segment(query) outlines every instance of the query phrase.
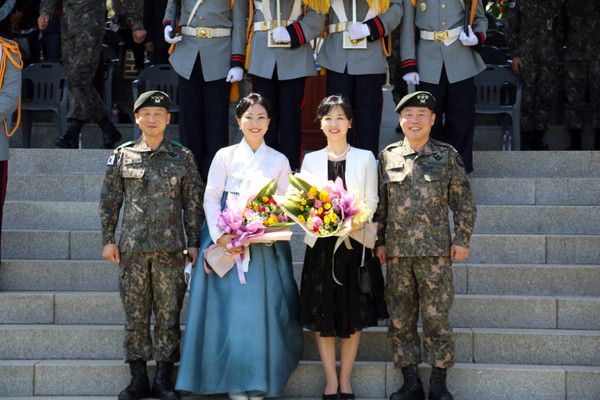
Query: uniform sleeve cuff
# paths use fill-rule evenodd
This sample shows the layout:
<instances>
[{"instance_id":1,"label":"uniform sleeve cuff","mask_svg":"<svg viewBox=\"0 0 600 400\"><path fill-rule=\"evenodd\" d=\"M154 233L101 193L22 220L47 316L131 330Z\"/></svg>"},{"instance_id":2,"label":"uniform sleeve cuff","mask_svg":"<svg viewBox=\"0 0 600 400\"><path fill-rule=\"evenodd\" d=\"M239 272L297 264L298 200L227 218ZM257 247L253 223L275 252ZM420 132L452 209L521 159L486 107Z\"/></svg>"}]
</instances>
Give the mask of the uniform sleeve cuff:
<instances>
[{"instance_id":1,"label":"uniform sleeve cuff","mask_svg":"<svg viewBox=\"0 0 600 400\"><path fill-rule=\"evenodd\" d=\"M476 37L477 35L478 41L478 45L480 45L484 44L485 40L485 36L483 32L475 32Z\"/></svg>"},{"instance_id":2,"label":"uniform sleeve cuff","mask_svg":"<svg viewBox=\"0 0 600 400\"><path fill-rule=\"evenodd\" d=\"M167 25L171 25L171 20L165 20L163 23L163 30Z\"/></svg>"},{"instance_id":3,"label":"uniform sleeve cuff","mask_svg":"<svg viewBox=\"0 0 600 400\"><path fill-rule=\"evenodd\" d=\"M236 67L244 68L245 64L245 55L235 54L231 56L231 61L230 66L231 68Z\"/></svg>"},{"instance_id":4,"label":"uniform sleeve cuff","mask_svg":"<svg viewBox=\"0 0 600 400\"><path fill-rule=\"evenodd\" d=\"M415 59L409 59L401 62L401 70L403 75L413 72L418 72L417 64Z\"/></svg>"},{"instance_id":5,"label":"uniform sleeve cuff","mask_svg":"<svg viewBox=\"0 0 600 400\"><path fill-rule=\"evenodd\" d=\"M366 21L365 23L369 27L371 34L368 38L369 41L374 41L384 36L385 30L381 21L379 18L380 17L376 17Z\"/></svg>"},{"instance_id":6,"label":"uniform sleeve cuff","mask_svg":"<svg viewBox=\"0 0 600 400\"><path fill-rule=\"evenodd\" d=\"M299 23L296 22L286 27L291 39L291 47L294 48L302 46L306 43L306 39Z\"/></svg>"},{"instance_id":7,"label":"uniform sleeve cuff","mask_svg":"<svg viewBox=\"0 0 600 400\"><path fill-rule=\"evenodd\" d=\"M200 238L198 237L188 237L188 248L192 247L199 248L200 246Z\"/></svg>"},{"instance_id":8,"label":"uniform sleeve cuff","mask_svg":"<svg viewBox=\"0 0 600 400\"><path fill-rule=\"evenodd\" d=\"M465 235L457 233L455 236L453 243L455 245L466 248L468 249L469 247L470 242L470 238Z\"/></svg>"}]
</instances>

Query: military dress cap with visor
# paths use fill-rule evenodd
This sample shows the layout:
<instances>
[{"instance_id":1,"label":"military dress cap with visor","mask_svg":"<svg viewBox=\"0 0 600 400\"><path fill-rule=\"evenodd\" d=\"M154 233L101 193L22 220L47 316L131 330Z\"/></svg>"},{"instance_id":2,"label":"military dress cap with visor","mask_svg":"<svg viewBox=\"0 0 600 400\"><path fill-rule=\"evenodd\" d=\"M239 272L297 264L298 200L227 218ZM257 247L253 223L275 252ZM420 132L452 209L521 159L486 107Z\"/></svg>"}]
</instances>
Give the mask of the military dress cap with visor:
<instances>
[{"instance_id":1,"label":"military dress cap with visor","mask_svg":"<svg viewBox=\"0 0 600 400\"><path fill-rule=\"evenodd\" d=\"M145 92L140 95L136 101L134 105L134 113L137 113L140 108L147 107L162 107L169 111L171 103L170 97L164 92L155 90L156 91L151 91Z\"/></svg>"},{"instance_id":2,"label":"military dress cap with visor","mask_svg":"<svg viewBox=\"0 0 600 400\"><path fill-rule=\"evenodd\" d=\"M435 105L436 101L434 96L430 93L426 91L419 91L405 95L403 98L402 98L394 110L399 114L403 108L408 107L425 107L434 110Z\"/></svg>"}]
</instances>

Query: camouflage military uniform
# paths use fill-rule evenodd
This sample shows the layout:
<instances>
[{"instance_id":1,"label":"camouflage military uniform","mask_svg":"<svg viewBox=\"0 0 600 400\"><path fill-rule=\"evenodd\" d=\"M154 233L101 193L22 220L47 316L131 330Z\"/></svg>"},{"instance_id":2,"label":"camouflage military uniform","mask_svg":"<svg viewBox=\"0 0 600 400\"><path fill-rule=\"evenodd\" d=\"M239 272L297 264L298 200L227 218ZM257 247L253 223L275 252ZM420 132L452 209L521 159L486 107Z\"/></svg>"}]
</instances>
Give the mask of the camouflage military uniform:
<instances>
[{"instance_id":1,"label":"camouflage military uniform","mask_svg":"<svg viewBox=\"0 0 600 400\"><path fill-rule=\"evenodd\" d=\"M596 1L591 2L582 0L565 0L567 32L565 63L565 88L568 101L566 105L566 123L568 128L582 129L584 120L583 111L586 95L586 88L589 88L589 96L592 106L593 117L592 122L593 128L600 129L600 43L594 35L590 34L591 28L600 18L600 3Z\"/></svg>"},{"instance_id":2,"label":"camouflage military uniform","mask_svg":"<svg viewBox=\"0 0 600 400\"><path fill-rule=\"evenodd\" d=\"M118 224L120 207L124 203L119 250L121 254L119 288L126 315L125 339L126 361L155 359L156 361L175 362L179 360L180 329L179 318L186 288L183 272L185 262L182 251L185 247L184 226L188 242L186 247L199 247L200 226L204 216L201 199L203 185L192 153L177 143L166 140L154 151L141 139L116 148L109 160L102 190L99 211L102 224L103 244L115 243L115 230ZM155 313L154 347L151 340L149 328L153 308Z\"/></svg>"},{"instance_id":3,"label":"camouflage military uniform","mask_svg":"<svg viewBox=\"0 0 600 400\"><path fill-rule=\"evenodd\" d=\"M521 130L525 132L540 131L537 135L542 135L547 129L554 97L556 91L559 63L559 53L564 32L562 22L562 5L561 0L551 0L529 1L517 0L510 3L507 15L506 37L511 58L520 57L523 64L520 73L520 79L523 85L523 90L521 106Z\"/></svg>"},{"instance_id":4,"label":"camouflage military uniform","mask_svg":"<svg viewBox=\"0 0 600 400\"><path fill-rule=\"evenodd\" d=\"M99 122L107 113L103 100L91 83L99 64L106 19L106 0L64 0L61 18L61 40L63 61L68 87L68 109L67 118L93 122ZM133 18L133 30L143 29L143 25L139 17L136 2L132 0L127 0L127 11L129 16ZM58 7L59 0L42 0L40 4L40 15L46 14L52 16Z\"/></svg>"},{"instance_id":5,"label":"camouflage military uniform","mask_svg":"<svg viewBox=\"0 0 600 400\"><path fill-rule=\"evenodd\" d=\"M430 138L424 149L417 153L410 147L407 141L400 141L386 147L379 155L379 203L374 219L379 225L377 246L386 246L387 270L386 300L390 315L388 334L391 341L396 367L416 365L424 361L438 368L447 368L453 365L454 344L451 339L452 329L448 320L448 315L454 295L450 254L451 243L468 248L476 216L476 209L462 159L455 149L447 144ZM423 321L423 340L424 354L422 360L417 325L420 301ZM452 242L448 213L449 208L454 212L455 236Z\"/></svg>"}]
</instances>

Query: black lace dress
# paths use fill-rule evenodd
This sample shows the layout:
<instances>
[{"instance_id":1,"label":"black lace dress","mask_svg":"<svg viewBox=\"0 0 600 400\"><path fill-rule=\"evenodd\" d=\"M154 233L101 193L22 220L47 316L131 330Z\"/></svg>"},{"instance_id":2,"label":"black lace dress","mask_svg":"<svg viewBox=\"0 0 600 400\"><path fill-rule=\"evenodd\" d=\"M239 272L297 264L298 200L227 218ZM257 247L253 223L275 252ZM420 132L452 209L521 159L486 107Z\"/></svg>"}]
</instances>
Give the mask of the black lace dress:
<instances>
[{"instance_id":1,"label":"black lace dress","mask_svg":"<svg viewBox=\"0 0 600 400\"><path fill-rule=\"evenodd\" d=\"M387 315L377 315L374 298L371 294L361 294L358 285L358 270L360 266L362 253L362 244L350 238L353 249L349 250L343 243L336 251L334 264L336 278L344 285L338 285L334 280L332 274L332 259L334 247L338 237L318 238L313 248L307 246L302 273L299 308L299 318L302 325L311 331L320 331L322 337L335 336L347 338L352 334L369 326L377 326L379 319L387 318ZM334 180L338 177L345 178L345 160L340 161L328 161L328 179ZM373 257L370 249L366 249L365 256L366 260Z\"/></svg>"}]
</instances>

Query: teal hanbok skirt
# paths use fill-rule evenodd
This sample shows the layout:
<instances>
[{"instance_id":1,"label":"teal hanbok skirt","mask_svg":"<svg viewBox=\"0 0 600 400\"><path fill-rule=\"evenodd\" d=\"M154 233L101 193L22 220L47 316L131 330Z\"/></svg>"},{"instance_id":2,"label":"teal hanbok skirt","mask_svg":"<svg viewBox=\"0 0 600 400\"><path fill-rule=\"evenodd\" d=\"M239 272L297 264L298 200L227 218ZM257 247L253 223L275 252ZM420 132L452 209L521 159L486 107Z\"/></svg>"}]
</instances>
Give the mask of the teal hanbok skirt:
<instances>
[{"instance_id":1,"label":"teal hanbok skirt","mask_svg":"<svg viewBox=\"0 0 600 400\"><path fill-rule=\"evenodd\" d=\"M259 244L250 244L250 261L246 278L247 284L240 284L235 265L222 279L215 272L207 276L203 267L202 251L212 243L205 223L201 235L202 241L199 259L196 264L192 278L189 297L189 304L180 365L175 389L184 393L206 394L249 391L253 396L277 397L281 395L290 376L298 365L303 347L303 333L297 317L298 289L293 274L290 243L282 240L271 245Z\"/></svg>"}]
</instances>

